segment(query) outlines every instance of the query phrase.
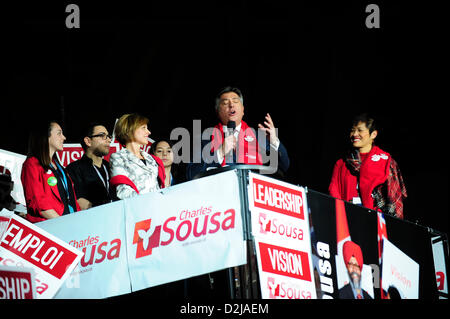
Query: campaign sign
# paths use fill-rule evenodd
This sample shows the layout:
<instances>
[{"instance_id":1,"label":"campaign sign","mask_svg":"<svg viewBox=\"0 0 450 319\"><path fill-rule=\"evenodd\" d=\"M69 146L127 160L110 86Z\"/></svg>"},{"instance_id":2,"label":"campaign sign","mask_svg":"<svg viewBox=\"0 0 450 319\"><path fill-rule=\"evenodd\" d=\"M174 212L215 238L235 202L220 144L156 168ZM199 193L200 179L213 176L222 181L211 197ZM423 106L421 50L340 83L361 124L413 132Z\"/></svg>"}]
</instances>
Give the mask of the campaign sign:
<instances>
[{"instance_id":1,"label":"campaign sign","mask_svg":"<svg viewBox=\"0 0 450 319\"><path fill-rule=\"evenodd\" d=\"M55 296L57 298L83 299L88 298L105 298L131 292L126 255L126 249L125 222L123 201L117 201L73 214L65 215L59 218L51 219L37 224L43 229L60 238L73 247L81 251L83 256L77 266Z\"/></svg>"},{"instance_id":2,"label":"campaign sign","mask_svg":"<svg viewBox=\"0 0 450 319\"><path fill-rule=\"evenodd\" d=\"M312 275L311 245L306 197L305 190L301 187L296 186L261 175L250 173L249 178L248 194L252 223L252 233L255 239L256 245L261 290L263 298L311 299L316 297L314 279Z\"/></svg>"},{"instance_id":3,"label":"campaign sign","mask_svg":"<svg viewBox=\"0 0 450 319\"><path fill-rule=\"evenodd\" d=\"M386 238L383 242L383 259L382 272L383 276L382 285L384 291L388 291L389 287L393 287L397 289L402 299L419 299L419 264L412 259L389 241Z\"/></svg>"},{"instance_id":4,"label":"campaign sign","mask_svg":"<svg viewBox=\"0 0 450 319\"><path fill-rule=\"evenodd\" d=\"M288 299L316 299L314 282L310 265L311 261L309 252L301 251L264 243L255 238L255 242L257 254L259 274L262 297L265 299L275 299L279 298Z\"/></svg>"},{"instance_id":5,"label":"campaign sign","mask_svg":"<svg viewBox=\"0 0 450 319\"><path fill-rule=\"evenodd\" d=\"M444 241L447 240L448 241L446 237L437 236L432 238L432 245L434 264L437 285L437 289L439 293L439 299L448 299L448 286L447 279L446 262L444 245Z\"/></svg>"},{"instance_id":6,"label":"campaign sign","mask_svg":"<svg viewBox=\"0 0 450 319\"><path fill-rule=\"evenodd\" d=\"M10 267L0 266L0 299L36 299L36 291L34 274L33 269L29 269L16 267Z\"/></svg>"},{"instance_id":7,"label":"campaign sign","mask_svg":"<svg viewBox=\"0 0 450 319\"><path fill-rule=\"evenodd\" d=\"M34 269L36 276L37 298L42 299L52 298L80 260L83 253L70 246L61 240L20 217L13 215L11 217L6 230L3 234L0 243L0 264L11 266L25 267Z\"/></svg>"},{"instance_id":8,"label":"campaign sign","mask_svg":"<svg viewBox=\"0 0 450 319\"><path fill-rule=\"evenodd\" d=\"M125 199L125 210L129 272L131 277L132 289L134 291L219 270L241 265L246 263L246 247L243 238L243 227L242 222L238 180L235 171L230 171L177 185L157 192L142 195L129 199Z\"/></svg>"},{"instance_id":9,"label":"campaign sign","mask_svg":"<svg viewBox=\"0 0 450 319\"><path fill-rule=\"evenodd\" d=\"M65 167L71 163L77 160L81 159L84 153L82 146L78 143L64 143L62 151L57 151L57 157L61 164ZM110 150L109 154L104 157L105 160L109 160L109 157L114 153L120 150L120 146L119 143L110 143Z\"/></svg>"}]
</instances>

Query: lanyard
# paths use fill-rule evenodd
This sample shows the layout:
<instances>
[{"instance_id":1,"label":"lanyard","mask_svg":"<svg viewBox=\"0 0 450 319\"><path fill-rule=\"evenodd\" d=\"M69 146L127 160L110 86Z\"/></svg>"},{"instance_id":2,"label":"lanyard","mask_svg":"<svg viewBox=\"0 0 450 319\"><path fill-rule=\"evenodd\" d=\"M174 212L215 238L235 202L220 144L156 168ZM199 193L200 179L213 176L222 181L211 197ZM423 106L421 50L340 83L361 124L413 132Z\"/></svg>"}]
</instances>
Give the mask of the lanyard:
<instances>
[{"instance_id":1,"label":"lanyard","mask_svg":"<svg viewBox=\"0 0 450 319\"><path fill-rule=\"evenodd\" d=\"M106 175L106 182L103 177L98 170L98 168L93 164L95 170L97 174L101 180L105 187L108 193L109 193L109 185L108 181L109 179L109 175L105 166L103 164L102 166Z\"/></svg>"},{"instance_id":2,"label":"lanyard","mask_svg":"<svg viewBox=\"0 0 450 319\"><path fill-rule=\"evenodd\" d=\"M55 161L55 163L58 169L61 173L61 180L63 184L63 186L66 192L67 198L67 203L69 210L70 213L73 213L74 211L73 207L70 204L70 198L68 186L66 174L65 175L64 171L60 165Z\"/></svg>"},{"instance_id":3,"label":"lanyard","mask_svg":"<svg viewBox=\"0 0 450 319\"><path fill-rule=\"evenodd\" d=\"M62 181L65 191L66 189L67 198L69 198L69 196L67 180L66 176L61 166L57 163L55 163L58 169L61 173Z\"/></svg>"}]
</instances>

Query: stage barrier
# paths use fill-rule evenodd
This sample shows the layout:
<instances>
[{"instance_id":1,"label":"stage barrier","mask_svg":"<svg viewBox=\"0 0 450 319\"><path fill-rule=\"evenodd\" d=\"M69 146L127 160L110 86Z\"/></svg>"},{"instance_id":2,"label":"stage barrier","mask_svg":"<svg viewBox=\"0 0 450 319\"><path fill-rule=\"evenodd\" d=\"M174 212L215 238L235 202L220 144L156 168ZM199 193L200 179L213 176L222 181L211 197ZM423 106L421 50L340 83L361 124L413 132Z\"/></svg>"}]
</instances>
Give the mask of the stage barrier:
<instances>
[{"instance_id":1,"label":"stage barrier","mask_svg":"<svg viewBox=\"0 0 450 319\"><path fill-rule=\"evenodd\" d=\"M371 298L388 298L429 299L448 298L448 239L446 234L342 201L309 189L257 174L266 168L246 165L236 165L203 173L195 180L170 187L154 193L145 194L40 223L34 225L83 253L81 260L59 289L54 298L104 298L125 295L148 288L185 280L222 273L226 279L226 283L211 285L212 290L224 292L226 297L234 299L308 299ZM205 289L204 296L214 296L213 291Z\"/></svg>"}]
</instances>

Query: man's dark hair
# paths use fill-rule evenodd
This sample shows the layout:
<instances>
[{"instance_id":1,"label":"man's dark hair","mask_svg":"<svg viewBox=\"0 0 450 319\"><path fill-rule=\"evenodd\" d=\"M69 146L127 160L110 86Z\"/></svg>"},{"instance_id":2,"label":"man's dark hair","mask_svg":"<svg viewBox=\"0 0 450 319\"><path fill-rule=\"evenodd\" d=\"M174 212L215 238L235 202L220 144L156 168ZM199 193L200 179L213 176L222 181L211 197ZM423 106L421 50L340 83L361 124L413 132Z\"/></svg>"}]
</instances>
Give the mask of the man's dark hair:
<instances>
[{"instance_id":1,"label":"man's dark hair","mask_svg":"<svg viewBox=\"0 0 450 319\"><path fill-rule=\"evenodd\" d=\"M367 113L363 113L354 117L352 121L352 126L357 126L359 122L364 123L369 130L370 134L371 133L376 130L378 130L378 128L377 124L375 120L372 116Z\"/></svg>"},{"instance_id":2,"label":"man's dark hair","mask_svg":"<svg viewBox=\"0 0 450 319\"><path fill-rule=\"evenodd\" d=\"M216 96L215 101L215 107L216 111L218 111L220 104L220 99L221 95L226 93L233 92L237 94L241 100L241 103L243 103L243 95L240 89L235 87L229 86L225 86L227 87L222 88Z\"/></svg>"},{"instance_id":3,"label":"man's dark hair","mask_svg":"<svg viewBox=\"0 0 450 319\"><path fill-rule=\"evenodd\" d=\"M102 126L106 127L107 126L102 123L98 122L91 122L85 126L84 127L82 132L82 136L80 140L80 143L84 151L86 152L87 148L87 146L84 141L85 136L86 137L89 137L93 135L94 129L97 126Z\"/></svg>"}]
</instances>

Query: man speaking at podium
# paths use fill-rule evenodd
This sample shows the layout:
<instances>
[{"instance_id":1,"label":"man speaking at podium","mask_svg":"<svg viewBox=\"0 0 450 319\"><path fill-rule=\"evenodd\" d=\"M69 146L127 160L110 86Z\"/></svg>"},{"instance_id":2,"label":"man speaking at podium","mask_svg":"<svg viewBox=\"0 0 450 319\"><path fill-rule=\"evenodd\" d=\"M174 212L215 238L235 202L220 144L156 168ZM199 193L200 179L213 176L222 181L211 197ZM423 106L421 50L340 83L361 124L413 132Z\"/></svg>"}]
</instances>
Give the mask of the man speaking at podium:
<instances>
[{"instance_id":1,"label":"man speaking at podium","mask_svg":"<svg viewBox=\"0 0 450 319\"><path fill-rule=\"evenodd\" d=\"M261 165L266 164L267 157L265 153L275 152L275 164L269 161L269 165L273 168L274 173L277 172L282 175L287 171L290 162L287 151L283 144L278 140L277 132L271 117L268 113L265 118L264 125L258 124L259 131L264 132L266 136L257 138L253 129L248 126L246 122L242 120L244 113L243 96L241 92L238 88L227 86L217 94L215 104L216 113L220 122L214 128L210 143L201 145L205 155L205 147L210 148L209 153L215 158L211 163L207 163L202 156L201 163L191 163L187 168L187 179L189 180L195 177L199 173L206 171L212 168L217 168L232 164L240 164ZM261 138L264 143L261 143Z\"/></svg>"}]
</instances>

